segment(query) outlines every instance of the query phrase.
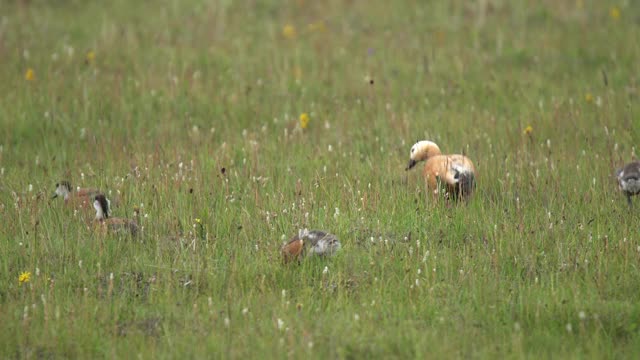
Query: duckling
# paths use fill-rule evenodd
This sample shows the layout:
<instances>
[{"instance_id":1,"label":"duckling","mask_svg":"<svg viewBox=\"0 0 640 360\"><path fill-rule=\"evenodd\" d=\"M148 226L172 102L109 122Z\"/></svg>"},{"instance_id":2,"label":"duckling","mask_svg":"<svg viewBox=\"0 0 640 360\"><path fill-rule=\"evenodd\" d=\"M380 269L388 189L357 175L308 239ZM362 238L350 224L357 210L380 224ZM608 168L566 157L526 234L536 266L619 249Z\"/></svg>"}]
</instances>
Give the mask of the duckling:
<instances>
[{"instance_id":1,"label":"duckling","mask_svg":"<svg viewBox=\"0 0 640 360\"><path fill-rule=\"evenodd\" d=\"M423 173L425 180L427 189L432 191L437 195L439 186L443 187L445 191L445 195L454 199L462 198L466 200L470 197L474 190L476 185L476 170L472 161L464 155L452 154L454 155L443 155L438 145L431 141L419 141L413 145L410 151L410 159L406 170L411 170L419 161L426 161Z\"/></svg>"},{"instance_id":2,"label":"duckling","mask_svg":"<svg viewBox=\"0 0 640 360\"><path fill-rule=\"evenodd\" d=\"M618 179L619 188L624 194L627 198L627 200L629 207L632 207L632 202L631 198L632 196L640 194L640 161L635 161L625 165L623 168L617 169L616 173L617 181Z\"/></svg>"},{"instance_id":3,"label":"duckling","mask_svg":"<svg viewBox=\"0 0 640 360\"><path fill-rule=\"evenodd\" d=\"M63 198L65 205L78 209L91 209L92 198L100 193L99 189L87 188L79 188L74 192L72 187L69 181L64 180L56 184L56 189L53 195L52 200L59 196Z\"/></svg>"},{"instance_id":4,"label":"duckling","mask_svg":"<svg viewBox=\"0 0 640 360\"><path fill-rule=\"evenodd\" d=\"M319 230L300 230L298 234L292 237L290 241L282 247L281 251L285 262L286 263L296 260L300 261L305 256L332 256L341 249L341 243L335 235Z\"/></svg>"},{"instance_id":5,"label":"duckling","mask_svg":"<svg viewBox=\"0 0 640 360\"><path fill-rule=\"evenodd\" d=\"M96 219L104 231L108 231L117 234L131 234L132 236L136 236L138 232L138 224L133 220L122 218L109 218L109 202L103 194L97 194L94 199L93 205L96 211Z\"/></svg>"}]
</instances>

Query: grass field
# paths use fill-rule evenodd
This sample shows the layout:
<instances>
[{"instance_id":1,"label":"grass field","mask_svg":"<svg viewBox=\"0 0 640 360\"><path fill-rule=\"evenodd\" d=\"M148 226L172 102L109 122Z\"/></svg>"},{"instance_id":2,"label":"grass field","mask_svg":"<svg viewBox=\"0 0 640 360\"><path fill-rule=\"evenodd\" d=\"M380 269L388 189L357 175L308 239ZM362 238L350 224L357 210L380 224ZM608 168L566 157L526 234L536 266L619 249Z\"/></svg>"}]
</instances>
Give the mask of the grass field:
<instances>
[{"instance_id":1,"label":"grass field","mask_svg":"<svg viewBox=\"0 0 640 360\"><path fill-rule=\"evenodd\" d=\"M25 0L0 3L0 358L100 358L640 358L640 223L637 212L629 210L613 176L614 169L637 157L640 128L640 5L634 1L569 0L565 1L281 1L49 1ZM426 196L420 168L405 172L411 145L422 138L436 141L445 152L468 154L479 170L477 191L467 205L449 206ZM76 186L100 188L116 201L112 215L133 218L137 207L142 235L136 240L99 233L51 195L62 178ZM282 242L303 227L332 231L342 240L343 251L331 259L310 258L299 265L282 265L279 252ZM302 130L301 113L310 119Z\"/></svg>"}]
</instances>

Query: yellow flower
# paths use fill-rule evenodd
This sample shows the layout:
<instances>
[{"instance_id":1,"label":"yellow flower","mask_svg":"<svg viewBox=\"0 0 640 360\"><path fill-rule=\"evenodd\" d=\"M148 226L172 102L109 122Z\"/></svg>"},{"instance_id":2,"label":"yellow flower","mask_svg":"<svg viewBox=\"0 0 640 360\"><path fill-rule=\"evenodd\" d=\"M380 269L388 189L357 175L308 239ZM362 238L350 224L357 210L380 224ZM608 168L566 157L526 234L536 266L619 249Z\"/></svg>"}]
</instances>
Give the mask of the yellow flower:
<instances>
[{"instance_id":1,"label":"yellow flower","mask_svg":"<svg viewBox=\"0 0 640 360\"><path fill-rule=\"evenodd\" d=\"M609 13L610 17L614 20L618 20L620 18L621 12L620 14L620 10L617 6L613 6L610 10Z\"/></svg>"},{"instance_id":2,"label":"yellow flower","mask_svg":"<svg viewBox=\"0 0 640 360\"><path fill-rule=\"evenodd\" d=\"M300 126L302 129L306 129L308 125L310 119L308 114L306 113L302 113L299 118L300 122Z\"/></svg>"},{"instance_id":3,"label":"yellow flower","mask_svg":"<svg viewBox=\"0 0 640 360\"><path fill-rule=\"evenodd\" d=\"M94 51L88 51L86 55L86 62L89 63L93 63L95 59L96 55Z\"/></svg>"},{"instance_id":4,"label":"yellow flower","mask_svg":"<svg viewBox=\"0 0 640 360\"><path fill-rule=\"evenodd\" d=\"M35 73L33 69L32 68L28 68L25 73L25 80L30 81L36 80L35 79Z\"/></svg>"},{"instance_id":5,"label":"yellow flower","mask_svg":"<svg viewBox=\"0 0 640 360\"><path fill-rule=\"evenodd\" d=\"M22 272L19 276L19 284L21 285L24 283L28 283L30 280L31 276L31 272Z\"/></svg>"},{"instance_id":6,"label":"yellow flower","mask_svg":"<svg viewBox=\"0 0 640 360\"><path fill-rule=\"evenodd\" d=\"M528 125L524 130L523 134L524 133L526 135L531 135L531 134L533 131L533 129L531 125Z\"/></svg>"},{"instance_id":7,"label":"yellow flower","mask_svg":"<svg viewBox=\"0 0 640 360\"><path fill-rule=\"evenodd\" d=\"M294 26L289 24L288 24L283 27L282 33L285 38L291 39L295 38L296 34L296 30Z\"/></svg>"},{"instance_id":8,"label":"yellow flower","mask_svg":"<svg viewBox=\"0 0 640 360\"><path fill-rule=\"evenodd\" d=\"M593 95L591 93L587 93L585 96L585 101L589 103L593 102Z\"/></svg>"},{"instance_id":9,"label":"yellow flower","mask_svg":"<svg viewBox=\"0 0 640 360\"><path fill-rule=\"evenodd\" d=\"M196 218L195 221L198 225L199 224L201 223L201 219L200 218Z\"/></svg>"}]
</instances>

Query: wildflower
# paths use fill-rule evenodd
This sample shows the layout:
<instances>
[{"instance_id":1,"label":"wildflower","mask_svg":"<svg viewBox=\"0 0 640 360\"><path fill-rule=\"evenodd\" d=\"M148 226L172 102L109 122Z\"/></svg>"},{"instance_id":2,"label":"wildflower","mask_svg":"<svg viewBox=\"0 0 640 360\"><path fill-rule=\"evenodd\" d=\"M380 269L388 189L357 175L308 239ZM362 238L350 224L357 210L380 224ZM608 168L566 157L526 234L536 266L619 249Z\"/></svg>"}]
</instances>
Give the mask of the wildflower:
<instances>
[{"instance_id":1,"label":"wildflower","mask_svg":"<svg viewBox=\"0 0 640 360\"><path fill-rule=\"evenodd\" d=\"M300 126L302 129L306 129L308 125L310 119L308 114L306 113L302 113L299 118L300 122Z\"/></svg>"},{"instance_id":2,"label":"wildflower","mask_svg":"<svg viewBox=\"0 0 640 360\"><path fill-rule=\"evenodd\" d=\"M31 274L31 272L22 272L19 276L19 284L22 285L23 283L27 283L30 282Z\"/></svg>"},{"instance_id":3,"label":"wildflower","mask_svg":"<svg viewBox=\"0 0 640 360\"><path fill-rule=\"evenodd\" d=\"M526 135L531 135L531 134L533 130L532 126L530 125L529 125L524 129L523 133Z\"/></svg>"},{"instance_id":4,"label":"wildflower","mask_svg":"<svg viewBox=\"0 0 640 360\"><path fill-rule=\"evenodd\" d=\"M591 93L587 93L585 96L585 101L589 103L593 102L594 99L592 94Z\"/></svg>"},{"instance_id":5,"label":"wildflower","mask_svg":"<svg viewBox=\"0 0 640 360\"><path fill-rule=\"evenodd\" d=\"M35 79L35 73L33 69L32 68L28 68L25 73L25 80L30 81L34 81Z\"/></svg>"},{"instance_id":6,"label":"wildflower","mask_svg":"<svg viewBox=\"0 0 640 360\"><path fill-rule=\"evenodd\" d=\"M586 318L586 313L584 311L580 311L578 315L580 319L581 320L585 320Z\"/></svg>"},{"instance_id":7,"label":"wildflower","mask_svg":"<svg viewBox=\"0 0 640 360\"><path fill-rule=\"evenodd\" d=\"M94 51L88 51L85 59L87 64L92 64L94 62L96 55Z\"/></svg>"},{"instance_id":8,"label":"wildflower","mask_svg":"<svg viewBox=\"0 0 640 360\"><path fill-rule=\"evenodd\" d=\"M294 26L289 24L288 24L284 26L282 32L283 36L288 39L292 39L295 38L296 34L296 30Z\"/></svg>"},{"instance_id":9,"label":"wildflower","mask_svg":"<svg viewBox=\"0 0 640 360\"><path fill-rule=\"evenodd\" d=\"M609 12L609 14L612 20L616 21L620 18L621 12L620 14L620 9L616 6L612 6Z\"/></svg>"},{"instance_id":10,"label":"wildflower","mask_svg":"<svg viewBox=\"0 0 640 360\"><path fill-rule=\"evenodd\" d=\"M195 221L198 225L199 224L201 223L201 219L200 218L196 218Z\"/></svg>"},{"instance_id":11,"label":"wildflower","mask_svg":"<svg viewBox=\"0 0 640 360\"><path fill-rule=\"evenodd\" d=\"M282 319L278 318L277 321L277 326L278 330L283 330L284 328L284 321Z\"/></svg>"}]
</instances>

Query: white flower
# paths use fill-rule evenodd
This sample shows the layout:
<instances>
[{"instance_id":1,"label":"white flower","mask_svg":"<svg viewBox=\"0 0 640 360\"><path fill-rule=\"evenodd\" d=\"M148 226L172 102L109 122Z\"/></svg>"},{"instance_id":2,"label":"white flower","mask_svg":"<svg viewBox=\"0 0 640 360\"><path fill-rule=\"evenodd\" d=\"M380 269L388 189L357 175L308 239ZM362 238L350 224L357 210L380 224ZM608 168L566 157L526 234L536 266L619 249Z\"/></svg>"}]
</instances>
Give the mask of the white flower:
<instances>
[{"instance_id":1,"label":"white flower","mask_svg":"<svg viewBox=\"0 0 640 360\"><path fill-rule=\"evenodd\" d=\"M329 271L328 266L325 266L323 270L323 275L326 275Z\"/></svg>"},{"instance_id":2,"label":"white flower","mask_svg":"<svg viewBox=\"0 0 640 360\"><path fill-rule=\"evenodd\" d=\"M249 310L248 308L243 308L242 311L242 315L246 316L248 314Z\"/></svg>"},{"instance_id":3,"label":"white flower","mask_svg":"<svg viewBox=\"0 0 640 360\"><path fill-rule=\"evenodd\" d=\"M282 319L278 318L277 320L277 324L278 330L283 330L284 328L284 321Z\"/></svg>"},{"instance_id":4,"label":"white flower","mask_svg":"<svg viewBox=\"0 0 640 360\"><path fill-rule=\"evenodd\" d=\"M580 319L581 320L585 320L586 318L586 313L584 311L580 311L578 315Z\"/></svg>"}]
</instances>

